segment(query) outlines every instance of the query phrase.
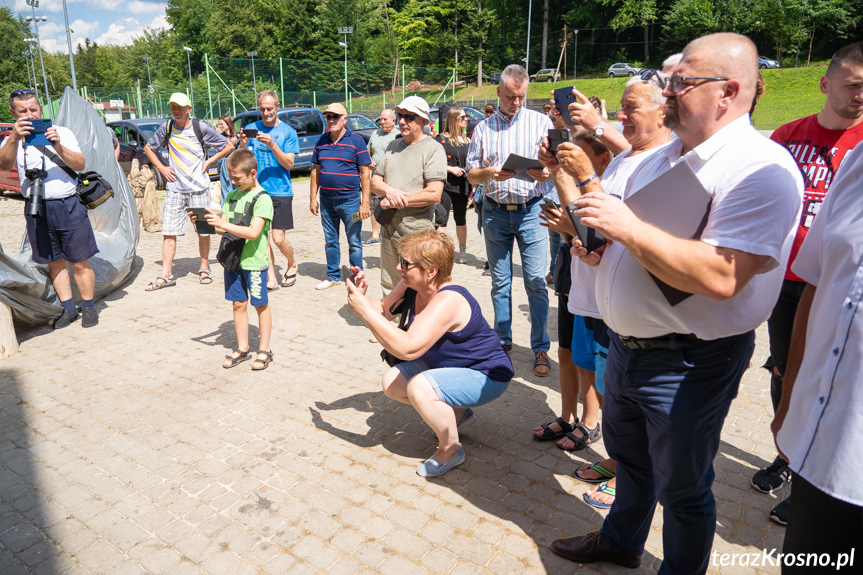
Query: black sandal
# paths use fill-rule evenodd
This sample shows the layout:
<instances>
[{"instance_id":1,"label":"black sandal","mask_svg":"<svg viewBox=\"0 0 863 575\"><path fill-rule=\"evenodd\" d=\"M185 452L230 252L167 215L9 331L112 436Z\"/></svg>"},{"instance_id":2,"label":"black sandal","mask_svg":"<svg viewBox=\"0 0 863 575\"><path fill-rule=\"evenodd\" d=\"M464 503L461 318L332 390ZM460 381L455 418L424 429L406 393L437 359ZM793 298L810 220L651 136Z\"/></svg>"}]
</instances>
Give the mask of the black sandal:
<instances>
[{"instance_id":1,"label":"black sandal","mask_svg":"<svg viewBox=\"0 0 863 575\"><path fill-rule=\"evenodd\" d=\"M599 421L594 429L590 429L578 422L574 425L574 429L578 429L584 434L580 437L576 437L573 433L566 433L565 437L571 440L575 446L571 447L561 447L559 444L558 447L566 451L576 451L585 449L587 446L600 439L601 435L601 427Z\"/></svg>"},{"instance_id":2,"label":"black sandal","mask_svg":"<svg viewBox=\"0 0 863 575\"><path fill-rule=\"evenodd\" d=\"M578 425L578 418L576 418L575 424L570 424L566 422L560 417L557 417L552 423L557 423L561 428L561 432L556 432L550 428L551 423L543 423L541 425L543 432L541 436L533 435L534 439L541 441L549 441L558 439L563 437L569 432L573 431L573 425Z\"/></svg>"},{"instance_id":3,"label":"black sandal","mask_svg":"<svg viewBox=\"0 0 863 575\"><path fill-rule=\"evenodd\" d=\"M255 361L254 359L252 370L257 371L264 370L269 366L273 359L273 355L272 351L259 350L256 354ZM256 367L255 364L262 364L262 367ZM260 359L260 355L264 355L264 359Z\"/></svg>"},{"instance_id":4,"label":"black sandal","mask_svg":"<svg viewBox=\"0 0 863 575\"><path fill-rule=\"evenodd\" d=\"M252 354L251 354L249 349L242 351L238 349L233 351L231 355L226 355L225 358L226 360L230 360L230 365L226 365L223 361L223 368L227 369L235 367L239 364L252 358Z\"/></svg>"}]
</instances>

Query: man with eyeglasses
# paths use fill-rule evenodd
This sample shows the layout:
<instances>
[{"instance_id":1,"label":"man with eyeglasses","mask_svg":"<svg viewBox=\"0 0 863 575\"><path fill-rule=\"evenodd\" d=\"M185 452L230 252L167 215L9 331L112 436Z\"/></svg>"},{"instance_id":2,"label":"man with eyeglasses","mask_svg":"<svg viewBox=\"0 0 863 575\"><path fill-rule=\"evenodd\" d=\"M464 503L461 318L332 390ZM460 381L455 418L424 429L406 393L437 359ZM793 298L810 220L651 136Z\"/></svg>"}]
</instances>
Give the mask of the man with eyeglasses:
<instances>
[{"instance_id":1,"label":"man with eyeglasses","mask_svg":"<svg viewBox=\"0 0 863 575\"><path fill-rule=\"evenodd\" d=\"M781 420L780 401L783 397L783 381L791 343L791 334L794 320L806 283L792 271L791 267L812 223L826 196L836 171L850 152L863 138L863 44L858 42L840 49L833 55L825 75L820 80L820 90L826 97L825 104L819 113L785 124L773 132L771 139L786 147L793 157L804 177L805 187L803 210L779 298L768 321L770 356L765 366L771 373L771 400L777 419ZM755 473L751 481L753 488L764 493L774 493L790 483L792 478L788 463L782 456L777 456L771 465ZM789 512L790 496L786 496L770 513L771 519L782 525L786 525Z\"/></svg>"},{"instance_id":2,"label":"man with eyeglasses","mask_svg":"<svg viewBox=\"0 0 863 575\"><path fill-rule=\"evenodd\" d=\"M396 114L394 110L388 109L383 109L380 115L380 128L373 133L370 138L368 144L368 148L372 158L371 169L374 170L382 158L387 146L400 135L400 131L395 129L396 125ZM370 200L372 236L364 245L372 245L380 243L380 225L374 217L374 212L378 207L382 198L376 194L372 194Z\"/></svg>"},{"instance_id":3,"label":"man with eyeglasses","mask_svg":"<svg viewBox=\"0 0 863 575\"><path fill-rule=\"evenodd\" d=\"M349 246L349 266L363 268L362 245L361 238L362 220L369 217L370 171L371 158L363 138L346 127L347 111L340 103L332 103L325 108L324 115L328 130L319 139L313 152L310 188L310 210L314 216L320 212L326 246L327 278L315 286L317 290L327 289L341 283L339 231L339 223L343 223ZM321 194L318 202L318 189Z\"/></svg>"},{"instance_id":4,"label":"man with eyeglasses","mask_svg":"<svg viewBox=\"0 0 863 575\"><path fill-rule=\"evenodd\" d=\"M12 92L9 97L9 106L16 123L0 148L0 169L7 170L17 167L21 191L25 201L26 228L34 262L47 266L48 274L64 312L53 324L54 330L66 327L83 315L82 327L92 327L98 324L99 318L94 306L95 276L88 259L99 252L86 208L79 202L77 195L77 180L65 170L69 169L79 172L85 170L85 160L74 133L65 127L53 125L44 133L51 146L26 145L25 138L33 132L33 121L42 119L42 108L34 92L25 89ZM30 176L42 178L44 183L44 198L41 216L30 215L31 200L30 193L34 182ZM74 302L69 272L70 267L82 299L80 315Z\"/></svg>"},{"instance_id":5,"label":"man with eyeglasses","mask_svg":"<svg viewBox=\"0 0 863 575\"><path fill-rule=\"evenodd\" d=\"M512 350L512 302L513 245L516 241L521 255L523 280L528 297L530 321L530 346L535 356L534 373L542 378L550 374L550 367L547 353L550 347L547 323L549 304L546 279L546 267L548 248L548 233L540 223L540 200L545 196L553 196L553 184L545 167L528 169L531 181L515 178L515 172L501 169L510 154L537 159L542 140L553 126L549 117L524 107L529 79L526 69L514 63L503 70L497 89L500 105L499 110L476 127L471 140L467 160L468 182L473 185L483 184L484 197L481 218L492 281L491 296L494 309L494 328L507 352Z\"/></svg>"},{"instance_id":6,"label":"man with eyeglasses","mask_svg":"<svg viewBox=\"0 0 863 575\"><path fill-rule=\"evenodd\" d=\"M397 285L401 278L398 268L398 242L401 237L415 232L434 229L433 219L435 206L440 200L446 176L446 158L443 148L423 130L430 124L428 103L419 96L409 96L396 106L399 130L402 137L388 145L372 176L372 192L382 198L377 216L381 226L381 286L385 296Z\"/></svg>"},{"instance_id":7,"label":"man with eyeglasses","mask_svg":"<svg viewBox=\"0 0 863 575\"><path fill-rule=\"evenodd\" d=\"M562 204L573 203L574 215L613 241L590 254L579 245L572 252L588 264L598 265L595 293L600 315L613 333L606 366L603 420L608 455L616 460L616 498L599 532L554 541L551 550L576 562L608 561L631 568L639 567L657 502L663 505L663 560L659 574L706 573L716 527L716 505L712 491L714 475L713 461L719 449L721 428L754 350L755 329L767 318L778 295L800 212L803 181L792 159L781 146L763 137L750 123L749 112L756 91L757 49L748 37L720 32L690 42L663 93L667 100L664 124L677 132L678 138L655 152L635 169L620 200L604 192L587 157L576 149L563 167L572 177L555 177ZM691 214L692 220L706 222L698 239L679 238L636 217L625 202L680 162L686 164L712 199L707 214ZM689 296L671 304L650 274ZM678 190L680 194L700 193L689 187Z\"/></svg>"}]
</instances>

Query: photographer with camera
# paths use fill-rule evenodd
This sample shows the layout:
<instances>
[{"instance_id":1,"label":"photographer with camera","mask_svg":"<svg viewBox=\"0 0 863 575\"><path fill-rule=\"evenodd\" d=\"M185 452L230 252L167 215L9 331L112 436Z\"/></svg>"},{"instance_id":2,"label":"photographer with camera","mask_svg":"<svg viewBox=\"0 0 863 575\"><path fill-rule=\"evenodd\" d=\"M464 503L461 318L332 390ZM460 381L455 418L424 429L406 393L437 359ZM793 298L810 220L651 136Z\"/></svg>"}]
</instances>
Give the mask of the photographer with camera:
<instances>
[{"instance_id":1,"label":"photographer with camera","mask_svg":"<svg viewBox=\"0 0 863 575\"><path fill-rule=\"evenodd\" d=\"M78 319L79 314L74 302L67 265L68 261L81 297L82 327L91 327L98 324L98 314L93 305L95 275L87 259L99 252L86 208L77 197L77 181L61 167L63 163L74 171L84 171L85 160L75 136L69 129L55 125L47 128L43 135L52 144L50 148L39 145L28 145L24 139L35 132L33 123L42 118L42 107L33 92L25 89L12 92L9 97L10 112L16 119L13 129L0 148L0 169L7 170L17 167L22 194L25 199L26 228L32 252L32 260L40 264L47 264L49 277L64 309L63 315L53 323L55 329L65 327Z\"/></svg>"}]
</instances>

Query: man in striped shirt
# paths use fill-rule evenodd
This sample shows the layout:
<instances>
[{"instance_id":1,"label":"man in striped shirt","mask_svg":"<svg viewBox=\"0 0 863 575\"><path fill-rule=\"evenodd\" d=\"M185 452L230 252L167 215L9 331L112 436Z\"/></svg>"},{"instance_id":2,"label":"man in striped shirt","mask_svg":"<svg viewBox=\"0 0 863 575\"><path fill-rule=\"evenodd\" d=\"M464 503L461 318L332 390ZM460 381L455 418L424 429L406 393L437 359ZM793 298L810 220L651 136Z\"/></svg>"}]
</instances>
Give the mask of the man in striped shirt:
<instances>
[{"instance_id":1,"label":"man in striped shirt","mask_svg":"<svg viewBox=\"0 0 863 575\"><path fill-rule=\"evenodd\" d=\"M349 247L349 262L352 267L363 267L361 238L362 220L369 217L370 181L370 169L371 159L363 138L345 127L348 113L341 104L333 103L324 110L328 131L321 136L313 152L310 188L310 209L313 215L320 213L326 244L327 278L316 286L317 291L326 289L341 283L340 263L339 222L344 224ZM317 195L320 188L320 203Z\"/></svg>"},{"instance_id":2,"label":"man in striped shirt","mask_svg":"<svg viewBox=\"0 0 863 575\"><path fill-rule=\"evenodd\" d=\"M498 111L477 126L472 137L467 159L468 179L472 185L483 184L485 196L481 217L492 280L491 293L495 316L494 328L506 350L512 350L512 309L511 296L513 241L517 241L521 257L524 282L528 296L531 328L531 348L535 355L534 372L539 376L548 376L550 369L547 354L550 344L547 328L549 304L545 277L546 255L548 251L548 236L539 219L541 198L554 186L545 168L527 170L533 181L517 180L515 172L501 169L508 156L512 154L537 159L541 140L553 126L548 117L524 107L529 80L526 69L514 63L504 69L497 89L500 105Z\"/></svg>"}]
</instances>

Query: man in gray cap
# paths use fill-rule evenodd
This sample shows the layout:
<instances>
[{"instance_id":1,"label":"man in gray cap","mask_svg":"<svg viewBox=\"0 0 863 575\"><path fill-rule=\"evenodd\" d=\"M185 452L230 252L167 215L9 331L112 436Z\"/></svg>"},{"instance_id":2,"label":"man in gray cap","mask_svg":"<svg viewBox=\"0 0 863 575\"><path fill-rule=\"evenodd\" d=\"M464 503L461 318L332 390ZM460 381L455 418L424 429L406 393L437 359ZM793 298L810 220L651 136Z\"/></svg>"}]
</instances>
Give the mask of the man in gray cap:
<instances>
[{"instance_id":1,"label":"man in gray cap","mask_svg":"<svg viewBox=\"0 0 863 575\"><path fill-rule=\"evenodd\" d=\"M397 269L399 261L398 242L401 237L414 232L434 229L433 218L435 204L439 202L446 177L446 157L442 146L423 131L430 122L428 102L417 96L411 96L404 99L396 108L399 129L402 137L389 145L375 169L372 181L372 193L383 198L375 215L381 226L381 282L384 295L388 294L399 281L400 275Z\"/></svg>"}]
</instances>

